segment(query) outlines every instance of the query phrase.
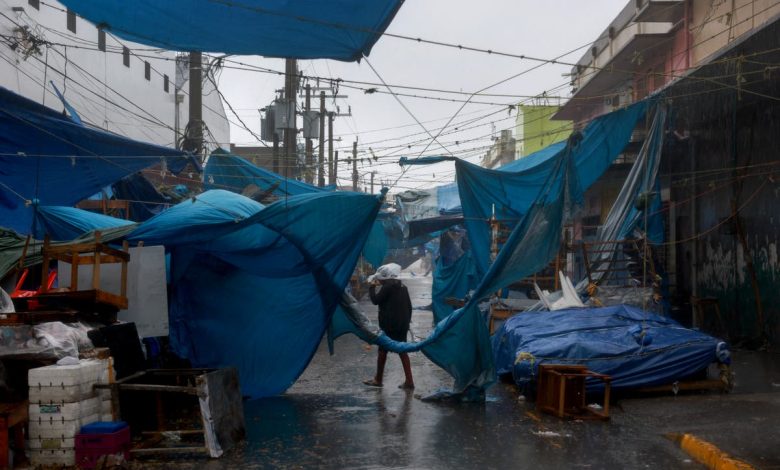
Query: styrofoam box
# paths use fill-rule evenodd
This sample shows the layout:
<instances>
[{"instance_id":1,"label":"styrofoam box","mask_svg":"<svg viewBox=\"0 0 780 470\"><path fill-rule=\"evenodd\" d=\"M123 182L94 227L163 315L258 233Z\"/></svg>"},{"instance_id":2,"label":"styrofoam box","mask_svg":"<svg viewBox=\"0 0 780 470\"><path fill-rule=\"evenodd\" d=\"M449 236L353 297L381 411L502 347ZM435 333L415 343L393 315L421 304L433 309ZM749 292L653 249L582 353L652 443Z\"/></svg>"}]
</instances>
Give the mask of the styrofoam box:
<instances>
[{"instance_id":1,"label":"styrofoam box","mask_svg":"<svg viewBox=\"0 0 780 470\"><path fill-rule=\"evenodd\" d=\"M108 358L104 360L83 360L77 365L55 365L31 369L28 373L29 397L30 402L43 404L50 403L72 403L96 396L97 394L93 386L103 379L105 384L110 377L108 368L112 364Z\"/></svg>"},{"instance_id":2,"label":"styrofoam box","mask_svg":"<svg viewBox=\"0 0 780 470\"><path fill-rule=\"evenodd\" d=\"M31 449L38 449L70 447L74 438L81 430L82 426L93 423L100 420L100 416L97 412L88 416L82 418L63 421L30 421L27 437Z\"/></svg>"},{"instance_id":3,"label":"styrofoam box","mask_svg":"<svg viewBox=\"0 0 780 470\"><path fill-rule=\"evenodd\" d=\"M28 457L34 466L54 465L71 466L75 465L75 451L72 447L68 449L55 449L51 450L33 449L29 449L27 452Z\"/></svg>"},{"instance_id":4,"label":"styrofoam box","mask_svg":"<svg viewBox=\"0 0 780 470\"><path fill-rule=\"evenodd\" d=\"M65 437L43 438L32 438L28 439L28 448L32 450L67 450L75 448L75 436L73 437Z\"/></svg>"},{"instance_id":5,"label":"styrofoam box","mask_svg":"<svg viewBox=\"0 0 780 470\"><path fill-rule=\"evenodd\" d=\"M77 402L58 404L29 404L29 423L36 422L40 423L45 422L63 422L81 419L101 412L102 402L96 397Z\"/></svg>"}]
</instances>

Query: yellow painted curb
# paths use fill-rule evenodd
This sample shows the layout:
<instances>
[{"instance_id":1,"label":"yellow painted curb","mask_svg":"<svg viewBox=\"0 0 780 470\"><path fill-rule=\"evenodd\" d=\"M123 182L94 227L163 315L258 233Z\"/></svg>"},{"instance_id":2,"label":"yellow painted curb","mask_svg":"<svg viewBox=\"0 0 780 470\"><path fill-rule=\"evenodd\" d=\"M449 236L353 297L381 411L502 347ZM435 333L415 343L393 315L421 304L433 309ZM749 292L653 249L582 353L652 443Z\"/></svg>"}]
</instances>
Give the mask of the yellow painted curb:
<instances>
[{"instance_id":1,"label":"yellow painted curb","mask_svg":"<svg viewBox=\"0 0 780 470\"><path fill-rule=\"evenodd\" d=\"M756 470L753 466L743 461L731 457L712 444L696 437L690 434L671 434L666 436L678 443L682 449L699 462L713 470Z\"/></svg>"}]
</instances>

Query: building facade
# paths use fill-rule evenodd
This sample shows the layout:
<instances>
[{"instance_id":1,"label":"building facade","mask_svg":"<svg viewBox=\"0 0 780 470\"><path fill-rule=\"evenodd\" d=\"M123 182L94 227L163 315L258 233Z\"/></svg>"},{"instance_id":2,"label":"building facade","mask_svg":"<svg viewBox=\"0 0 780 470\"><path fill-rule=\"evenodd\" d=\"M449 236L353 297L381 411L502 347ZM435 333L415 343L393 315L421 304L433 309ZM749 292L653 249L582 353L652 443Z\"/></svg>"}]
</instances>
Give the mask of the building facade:
<instances>
[{"instance_id":1,"label":"building facade","mask_svg":"<svg viewBox=\"0 0 780 470\"><path fill-rule=\"evenodd\" d=\"M187 122L187 110L186 67L178 67L176 54L121 40L76 15L54 0L4 0L0 6L0 86L59 111L64 108L53 87L58 89L86 124L138 140L168 146L175 146ZM208 129L209 147L229 146L230 129L220 97L213 90L213 83L204 78L204 120Z\"/></svg>"},{"instance_id":2,"label":"building facade","mask_svg":"<svg viewBox=\"0 0 780 470\"><path fill-rule=\"evenodd\" d=\"M697 324L736 343L758 346L780 340L780 290L776 288L780 265L776 256L780 225L775 209L780 201L780 155L777 150L780 137L780 27L780 2L769 0L638 0L629 2L572 70L572 98L554 115L558 119L572 120L580 128L594 117L647 97L670 108L659 176L667 239L658 249L662 252L674 315L683 322ZM601 182L587 193L585 215L592 224L602 223L622 179L616 177L613 183ZM631 163L631 153L644 134L646 123L640 124L621 161ZM703 298L716 302L721 314L710 311L694 315Z\"/></svg>"},{"instance_id":3,"label":"building facade","mask_svg":"<svg viewBox=\"0 0 780 470\"><path fill-rule=\"evenodd\" d=\"M516 141L512 134L512 129L503 129L497 138L494 138L494 142L483 158L482 167L494 169L515 160L516 146Z\"/></svg>"},{"instance_id":4,"label":"building facade","mask_svg":"<svg viewBox=\"0 0 780 470\"><path fill-rule=\"evenodd\" d=\"M561 107L550 105L531 105L519 104L517 110L515 131L516 147L515 145L516 159L521 158L567 138L572 130L572 123L568 121L554 121L552 118Z\"/></svg>"}]
</instances>

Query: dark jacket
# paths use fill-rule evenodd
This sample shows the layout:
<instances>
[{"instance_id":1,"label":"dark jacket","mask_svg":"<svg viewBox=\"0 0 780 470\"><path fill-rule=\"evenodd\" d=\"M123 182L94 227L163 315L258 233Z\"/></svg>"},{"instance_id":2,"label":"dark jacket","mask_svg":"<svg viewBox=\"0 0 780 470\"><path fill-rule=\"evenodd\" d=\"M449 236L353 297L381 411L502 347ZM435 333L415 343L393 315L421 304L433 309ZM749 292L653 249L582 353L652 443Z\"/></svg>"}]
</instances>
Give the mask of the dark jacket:
<instances>
[{"instance_id":1,"label":"dark jacket","mask_svg":"<svg viewBox=\"0 0 780 470\"><path fill-rule=\"evenodd\" d=\"M376 286L370 286L369 291L370 298L373 304L378 305L379 309L378 315L380 328L391 338L397 341L405 341L409 328L412 311L411 301L406 287L399 280L391 279L383 282L377 293Z\"/></svg>"}]
</instances>

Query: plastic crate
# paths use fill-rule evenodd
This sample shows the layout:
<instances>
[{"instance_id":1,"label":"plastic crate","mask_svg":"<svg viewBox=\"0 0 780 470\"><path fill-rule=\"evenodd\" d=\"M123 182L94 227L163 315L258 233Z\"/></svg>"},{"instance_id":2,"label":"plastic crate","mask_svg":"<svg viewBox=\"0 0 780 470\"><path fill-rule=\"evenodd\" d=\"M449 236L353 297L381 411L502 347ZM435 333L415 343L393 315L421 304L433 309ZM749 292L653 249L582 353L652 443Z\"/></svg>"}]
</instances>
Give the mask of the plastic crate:
<instances>
[{"instance_id":1,"label":"plastic crate","mask_svg":"<svg viewBox=\"0 0 780 470\"><path fill-rule=\"evenodd\" d=\"M131 441L130 436L130 429L126 424L121 423L125 425L118 431L106 433L82 433L76 436L75 446L76 456L76 466L87 469L95 467L100 457L104 455L123 454L125 459L129 458L129 453ZM89 429L102 428L109 429L116 426L117 423L92 423L94 424L83 427ZM92 426L95 424L106 425L104 426Z\"/></svg>"}]
</instances>

